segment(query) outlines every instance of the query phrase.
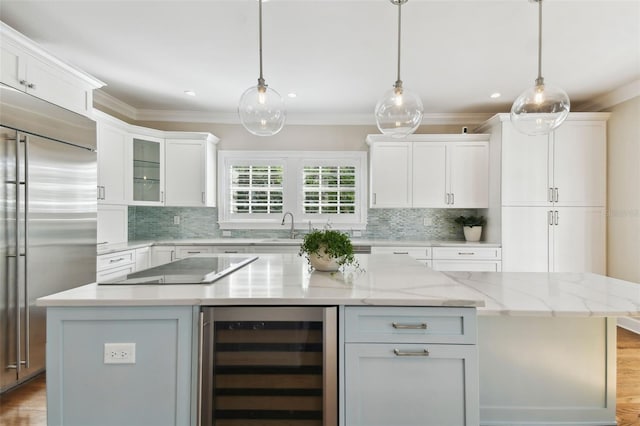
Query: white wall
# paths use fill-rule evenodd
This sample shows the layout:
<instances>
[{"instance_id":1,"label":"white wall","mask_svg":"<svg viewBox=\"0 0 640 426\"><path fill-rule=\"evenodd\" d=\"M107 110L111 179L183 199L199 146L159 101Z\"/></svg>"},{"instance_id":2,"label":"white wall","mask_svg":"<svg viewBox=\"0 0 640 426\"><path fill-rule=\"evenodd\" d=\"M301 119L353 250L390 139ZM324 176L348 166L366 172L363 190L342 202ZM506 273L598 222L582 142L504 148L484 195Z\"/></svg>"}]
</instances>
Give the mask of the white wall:
<instances>
[{"instance_id":1,"label":"white wall","mask_svg":"<svg viewBox=\"0 0 640 426\"><path fill-rule=\"evenodd\" d=\"M640 283L640 123L640 96L639 96L609 109L612 114L608 122L608 210L609 208L607 245L608 251L608 259L607 270L608 275L617 278Z\"/></svg>"}]
</instances>

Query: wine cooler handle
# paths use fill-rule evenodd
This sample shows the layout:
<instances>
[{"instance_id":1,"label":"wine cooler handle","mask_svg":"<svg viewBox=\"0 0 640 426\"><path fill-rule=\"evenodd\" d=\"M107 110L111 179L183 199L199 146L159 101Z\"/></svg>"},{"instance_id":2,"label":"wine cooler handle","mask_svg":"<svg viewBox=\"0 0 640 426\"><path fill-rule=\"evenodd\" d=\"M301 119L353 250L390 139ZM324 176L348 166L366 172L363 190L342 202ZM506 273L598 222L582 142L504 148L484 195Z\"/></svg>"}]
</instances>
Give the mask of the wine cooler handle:
<instances>
[{"instance_id":1,"label":"wine cooler handle","mask_svg":"<svg viewBox=\"0 0 640 426\"><path fill-rule=\"evenodd\" d=\"M197 361L198 363L197 390L197 421L196 419L197 426L202 426L202 404L203 368L203 355L204 333L204 313L202 310L199 314L199 321L198 340L199 344L198 357Z\"/></svg>"}]
</instances>

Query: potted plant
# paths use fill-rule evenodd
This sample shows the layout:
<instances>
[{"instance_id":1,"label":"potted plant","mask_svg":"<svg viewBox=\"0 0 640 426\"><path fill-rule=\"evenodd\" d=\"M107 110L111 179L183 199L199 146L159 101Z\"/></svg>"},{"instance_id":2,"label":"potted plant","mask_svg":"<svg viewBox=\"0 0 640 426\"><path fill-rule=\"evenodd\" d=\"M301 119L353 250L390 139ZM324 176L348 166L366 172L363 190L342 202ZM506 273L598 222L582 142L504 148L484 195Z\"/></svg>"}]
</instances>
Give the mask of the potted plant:
<instances>
[{"instance_id":1,"label":"potted plant","mask_svg":"<svg viewBox=\"0 0 640 426\"><path fill-rule=\"evenodd\" d=\"M328 271L333 272L337 271L340 267L350 265L359 268L359 263L355 258L352 244L348 235L337 230L327 229L319 230L315 229L305 235L299 251L300 256L305 255L310 265L317 271Z\"/></svg>"},{"instance_id":2,"label":"potted plant","mask_svg":"<svg viewBox=\"0 0 640 426\"><path fill-rule=\"evenodd\" d=\"M482 216L460 216L454 219L455 223L462 225L465 238L466 241L472 242L476 242L480 240L483 225L486 224L486 219Z\"/></svg>"}]
</instances>

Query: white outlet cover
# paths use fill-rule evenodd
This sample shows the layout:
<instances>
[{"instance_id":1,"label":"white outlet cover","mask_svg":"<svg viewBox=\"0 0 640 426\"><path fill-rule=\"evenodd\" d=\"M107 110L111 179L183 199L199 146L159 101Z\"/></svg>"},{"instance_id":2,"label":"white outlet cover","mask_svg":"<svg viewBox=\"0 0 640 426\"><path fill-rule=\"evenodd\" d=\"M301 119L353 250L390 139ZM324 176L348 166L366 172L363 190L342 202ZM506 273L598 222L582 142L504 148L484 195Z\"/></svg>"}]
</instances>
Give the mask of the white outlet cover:
<instances>
[{"instance_id":1,"label":"white outlet cover","mask_svg":"<svg viewBox=\"0 0 640 426\"><path fill-rule=\"evenodd\" d=\"M135 343L104 343L104 364L135 364Z\"/></svg>"}]
</instances>

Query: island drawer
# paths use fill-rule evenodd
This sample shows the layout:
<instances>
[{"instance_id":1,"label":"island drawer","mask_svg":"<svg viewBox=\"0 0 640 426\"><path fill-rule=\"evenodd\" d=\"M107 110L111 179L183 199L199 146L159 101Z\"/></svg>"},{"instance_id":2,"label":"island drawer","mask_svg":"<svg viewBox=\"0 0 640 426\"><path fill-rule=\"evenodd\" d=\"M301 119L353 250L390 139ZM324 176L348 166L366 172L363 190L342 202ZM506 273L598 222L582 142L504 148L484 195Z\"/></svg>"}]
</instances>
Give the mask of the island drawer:
<instances>
[{"instance_id":1,"label":"island drawer","mask_svg":"<svg viewBox=\"0 0 640 426\"><path fill-rule=\"evenodd\" d=\"M423 307L355 307L345 307L345 342L350 343L438 343L461 344L475 344L477 327L475 308Z\"/></svg>"},{"instance_id":2,"label":"island drawer","mask_svg":"<svg viewBox=\"0 0 640 426\"><path fill-rule=\"evenodd\" d=\"M497 247L479 247L433 247L433 260L442 259L451 259L456 260L460 259L491 260L501 260L501 248Z\"/></svg>"}]
</instances>

